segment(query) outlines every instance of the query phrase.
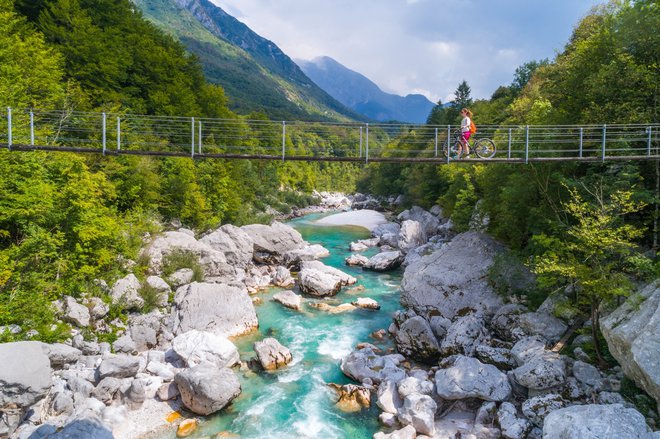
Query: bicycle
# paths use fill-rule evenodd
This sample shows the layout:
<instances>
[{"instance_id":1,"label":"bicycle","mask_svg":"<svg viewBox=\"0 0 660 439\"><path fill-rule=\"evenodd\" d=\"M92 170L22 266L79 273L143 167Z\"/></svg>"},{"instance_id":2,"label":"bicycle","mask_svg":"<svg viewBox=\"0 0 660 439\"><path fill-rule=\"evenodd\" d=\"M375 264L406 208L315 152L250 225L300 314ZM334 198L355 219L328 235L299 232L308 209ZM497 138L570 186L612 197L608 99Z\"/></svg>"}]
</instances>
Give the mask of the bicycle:
<instances>
[{"instance_id":1,"label":"bicycle","mask_svg":"<svg viewBox=\"0 0 660 439\"><path fill-rule=\"evenodd\" d=\"M443 145L443 152L446 157L457 160L463 156L464 152L464 141L470 151L474 151L479 158L488 159L492 158L496 153L496 147L492 139L486 138L474 139L474 137L467 141L463 140L463 136L461 130L453 130L451 138L452 140L450 149L448 146L448 139L446 139Z\"/></svg>"}]
</instances>

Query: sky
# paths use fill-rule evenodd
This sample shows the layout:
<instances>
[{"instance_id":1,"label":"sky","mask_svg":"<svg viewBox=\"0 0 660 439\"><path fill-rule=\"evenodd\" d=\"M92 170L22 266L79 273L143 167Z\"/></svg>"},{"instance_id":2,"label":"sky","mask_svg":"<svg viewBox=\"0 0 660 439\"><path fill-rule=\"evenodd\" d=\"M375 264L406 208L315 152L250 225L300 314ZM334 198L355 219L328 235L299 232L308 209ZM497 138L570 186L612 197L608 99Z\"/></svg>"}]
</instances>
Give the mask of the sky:
<instances>
[{"instance_id":1,"label":"sky","mask_svg":"<svg viewBox=\"0 0 660 439\"><path fill-rule=\"evenodd\" d=\"M554 58L563 48L579 20L587 14L594 5L603 4L603 0L300 0L210 0L244 23L261 36L274 42L291 58L309 60L321 56L329 56L347 67L364 75L385 91L401 95L420 92L432 101L450 102L459 83L465 79L471 88L473 98L489 98L498 86L511 84L516 67L528 61Z\"/></svg>"}]
</instances>

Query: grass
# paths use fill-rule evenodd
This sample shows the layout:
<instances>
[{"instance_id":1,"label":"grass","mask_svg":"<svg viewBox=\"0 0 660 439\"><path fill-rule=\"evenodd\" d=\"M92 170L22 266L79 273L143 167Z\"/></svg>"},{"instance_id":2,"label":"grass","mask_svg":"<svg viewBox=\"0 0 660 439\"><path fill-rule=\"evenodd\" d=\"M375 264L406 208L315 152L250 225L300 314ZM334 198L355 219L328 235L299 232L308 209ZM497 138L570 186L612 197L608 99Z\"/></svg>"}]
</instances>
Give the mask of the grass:
<instances>
[{"instance_id":1,"label":"grass","mask_svg":"<svg viewBox=\"0 0 660 439\"><path fill-rule=\"evenodd\" d=\"M204 271L199 261L199 257L193 252L189 250L181 249L177 248L163 257L163 275L167 278L178 270L187 268L193 270L193 275L192 282L202 282L204 279Z\"/></svg>"},{"instance_id":2,"label":"grass","mask_svg":"<svg viewBox=\"0 0 660 439\"><path fill-rule=\"evenodd\" d=\"M138 292L139 296L144 300L144 304L141 310L141 312L145 314L150 312L155 309L157 309L161 301L161 297L163 293L150 285L145 283L142 286Z\"/></svg>"}]
</instances>

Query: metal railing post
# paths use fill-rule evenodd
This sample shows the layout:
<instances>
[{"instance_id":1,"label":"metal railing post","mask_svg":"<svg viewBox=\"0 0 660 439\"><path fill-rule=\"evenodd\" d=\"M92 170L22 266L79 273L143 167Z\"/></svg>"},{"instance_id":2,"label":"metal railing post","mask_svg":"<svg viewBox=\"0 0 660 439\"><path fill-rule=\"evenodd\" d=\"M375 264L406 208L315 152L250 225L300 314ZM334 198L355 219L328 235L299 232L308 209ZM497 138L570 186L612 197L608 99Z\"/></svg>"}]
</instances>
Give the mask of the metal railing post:
<instances>
[{"instance_id":1,"label":"metal railing post","mask_svg":"<svg viewBox=\"0 0 660 439\"><path fill-rule=\"evenodd\" d=\"M510 160L511 158L512 139L512 130L513 129L509 128L508 133L508 150L507 159Z\"/></svg>"},{"instance_id":2,"label":"metal railing post","mask_svg":"<svg viewBox=\"0 0 660 439\"><path fill-rule=\"evenodd\" d=\"M102 115L102 154L105 155L106 153L106 144L107 136L106 138L107 120L107 116L105 112L103 112Z\"/></svg>"},{"instance_id":3,"label":"metal railing post","mask_svg":"<svg viewBox=\"0 0 660 439\"><path fill-rule=\"evenodd\" d=\"M651 156L652 136L652 127L648 127L647 130L648 135L647 136L647 156L649 157Z\"/></svg>"},{"instance_id":4,"label":"metal railing post","mask_svg":"<svg viewBox=\"0 0 660 439\"><path fill-rule=\"evenodd\" d=\"M119 116L117 118L116 134L117 142L117 151L120 151L121 149L121 120Z\"/></svg>"},{"instance_id":5,"label":"metal railing post","mask_svg":"<svg viewBox=\"0 0 660 439\"><path fill-rule=\"evenodd\" d=\"M286 122L284 121L282 121L282 161L286 160L285 159L285 151L286 133Z\"/></svg>"},{"instance_id":6,"label":"metal railing post","mask_svg":"<svg viewBox=\"0 0 660 439\"><path fill-rule=\"evenodd\" d=\"M35 141L34 124L34 114L32 110L30 110L30 143L33 147L35 145Z\"/></svg>"},{"instance_id":7,"label":"metal railing post","mask_svg":"<svg viewBox=\"0 0 660 439\"><path fill-rule=\"evenodd\" d=\"M525 150L525 161L526 165L528 163L529 155L529 125L527 125L526 128Z\"/></svg>"},{"instance_id":8,"label":"metal railing post","mask_svg":"<svg viewBox=\"0 0 660 439\"><path fill-rule=\"evenodd\" d=\"M605 161L606 153L606 126L604 123L602 130L602 159L603 163Z\"/></svg>"},{"instance_id":9,"label":"metal railing post","mask_svg":"<svg viewBox=\"0 0 660 439\"><path fill-rule=\"evenodd\" d=\"M446 143L447 147L446 152L446 156L447 164L451 163L450 162L451 148L451 125L447 125L447 139Z\"/></svg>"},{"instance_id":10,"label":"metal railing post","mask_svg":"<svg viewBox=\"0 0 660 439\"><path fill-rule=\"evenodd\" d=\"M581 127L580 126L579 133L579 158L582 158L583 156L583 133L584 129Z\"/></svg>"},{"instance_id":11,"label":"metal railing post","mask_svg":"<svg viewBox=\"0 0 660 439\"><path fill-rule=\"evenodd\" d=\"M202 123L201 119L198 123L198 153L201 154L202 152Z\"/></svg>"},{"instance_id":12,"label":"metal railing post","mask_svg":"<svg viewBox=\"0 0 660 439\"><path fill-rule=\"evenodd\" d=\"M363 127L361 126L359 127L360 131L360 135L359 152L359 158L362 158L363 142Z\"/></svg>"},{"instance_id":13,"label":"metal railing post","mask_svg":"<svg viewBox=\"0 0 660 439\"><path fill-rule=\"evenodd\" d=\"M437 159L438 155L438 129L436 126L435 131L435 155L434 155Z\"/></svg>"},{"instance_id":14,"label":"metal railing post","mask_svg":"<svg viewBox=\"0 0 660 439\"><path fill-rule=\"evenodd\" d=\"M11 150L13 141L12 124L12 111L11 107L7 107L7 111L8 131L8 148L10 152Z\"/></svg>"},{"instance_id":15,"label":"metal railing post","mask_svg":"<svg viewBox=\"0 0 660 439\"><path fill-rule=\"evenodd\" d=\"M365 163L369 164L368 163L369 159L369 125L367 122L366 127L366 136L365 155Z\"/></svg>"},{"instance_id":16,"label":"metal railing post","mask_svg":"<svg viewBox=\"0 0 660 439\"><path fill-rule=\"evenodd\" d=\"M195 152L195 119L193 116L191 119L191 158L194 158Z\"/></svg>"}]
</instances>

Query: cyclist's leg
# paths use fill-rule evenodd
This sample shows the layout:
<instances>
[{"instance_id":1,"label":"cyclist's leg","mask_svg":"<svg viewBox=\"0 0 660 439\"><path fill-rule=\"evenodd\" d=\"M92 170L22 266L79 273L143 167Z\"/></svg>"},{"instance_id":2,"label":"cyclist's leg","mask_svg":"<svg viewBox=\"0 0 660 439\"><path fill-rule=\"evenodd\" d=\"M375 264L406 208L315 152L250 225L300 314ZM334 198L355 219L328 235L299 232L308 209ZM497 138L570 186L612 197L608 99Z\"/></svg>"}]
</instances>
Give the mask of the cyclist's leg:
<instances>
[{"instance_id":1,"label":"cyclist's leg","mask_svg":"<svg viewBox=\"0 0 660 439\"><path fill-rule=\"evenodd\" d=\"M470 154L469 143L468 141L471 133L469 132L462 132L460 137L460 141L462 149L462 156L466 156Z\"/></svg>"}]
</instances>

